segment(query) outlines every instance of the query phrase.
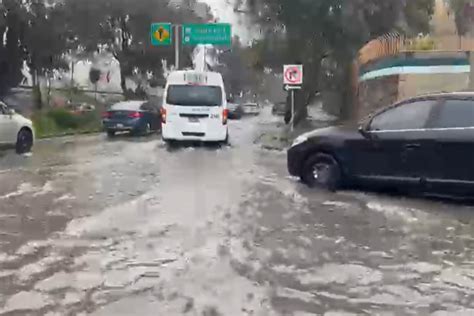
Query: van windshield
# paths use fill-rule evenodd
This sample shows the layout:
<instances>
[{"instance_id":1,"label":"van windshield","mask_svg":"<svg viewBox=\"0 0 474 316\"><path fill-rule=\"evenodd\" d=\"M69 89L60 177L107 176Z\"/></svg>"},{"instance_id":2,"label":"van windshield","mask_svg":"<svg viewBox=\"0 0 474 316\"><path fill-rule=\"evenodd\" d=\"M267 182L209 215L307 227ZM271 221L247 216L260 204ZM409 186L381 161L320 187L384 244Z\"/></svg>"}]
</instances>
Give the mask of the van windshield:
<instances>
[{"instance_id":1,"label":"van windshield","mask_svg":"<svg viewBox=\"0 0 474 316\"><path fill-rule=\"evenodd\" d=\"M201 86L179 85L170 85L168 89L166 103L171 105L190 106L222 106L222 91L220 87L216 86Z\"/></svg>"}]
</instances>

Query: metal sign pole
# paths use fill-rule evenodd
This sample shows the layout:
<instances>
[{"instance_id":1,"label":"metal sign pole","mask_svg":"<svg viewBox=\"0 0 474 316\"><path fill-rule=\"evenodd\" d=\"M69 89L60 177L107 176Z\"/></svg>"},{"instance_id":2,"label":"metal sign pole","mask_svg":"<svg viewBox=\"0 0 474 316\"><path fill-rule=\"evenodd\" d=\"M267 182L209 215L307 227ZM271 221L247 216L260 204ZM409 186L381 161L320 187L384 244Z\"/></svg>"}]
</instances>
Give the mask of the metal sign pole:
<instances>
[{"instance_id":1,"label":"metal sign pole","mask_svg":"<svg viewBox=\"0 0 474 316\"><path fill-rule=\"evenodd\" d=\"M174 70L179 70L180 54L180 45L179 41L180 37L179 35L180 25L175 25L175 67L176 69Z\"/></svg>"},{"instance_id":2,"label":"metal sign pole","mask_svg":"<svg viewBox=\"0 0 474 316\"><path fill-rule=\"evenodd\" d=\"M294 101L295 103L294 96L294 89L292 89L290 90L291 96L291 132L293 132L294 128L294 120L295 110L295 106Z\"/></svg>"}]
</instances>

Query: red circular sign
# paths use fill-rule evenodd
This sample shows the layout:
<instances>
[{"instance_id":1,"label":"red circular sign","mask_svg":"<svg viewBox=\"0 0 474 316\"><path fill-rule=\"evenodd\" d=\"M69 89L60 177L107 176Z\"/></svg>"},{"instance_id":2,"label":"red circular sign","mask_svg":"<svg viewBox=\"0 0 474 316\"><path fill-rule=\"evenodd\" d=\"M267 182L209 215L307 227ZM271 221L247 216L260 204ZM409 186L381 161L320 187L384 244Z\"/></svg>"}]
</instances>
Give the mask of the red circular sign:
<instances>
[{"instance_id":1,"label":"red circular sign","mask_svg":"<svg viewBox=\"0 0 474 316\"><path fill-rule=\"evenodd\" d=\"M287 68L284 74L284 76L287 82L294 84L298 84L301 83L302 75L302 74L299 67L290 67L288 68Z\"/></svg>"}]
</instances>

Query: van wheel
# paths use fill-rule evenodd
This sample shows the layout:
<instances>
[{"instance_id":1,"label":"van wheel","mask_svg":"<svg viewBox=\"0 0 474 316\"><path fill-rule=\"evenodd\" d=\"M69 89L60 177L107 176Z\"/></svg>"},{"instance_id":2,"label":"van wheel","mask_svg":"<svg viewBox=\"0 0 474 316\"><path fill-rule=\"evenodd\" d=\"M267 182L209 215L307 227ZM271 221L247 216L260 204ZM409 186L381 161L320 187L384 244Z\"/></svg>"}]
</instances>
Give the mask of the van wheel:
<instances>
[{"instance_id":1,"label":"van wheel","mask_svg":"<svg viewBox=\"0 0 474 316\"><path fill-rule=\"evenodd\" d=\"M336 160L331 155L323 154L316 154L309 157L305 163L302 172L301 179L304 183L310 187L320 187L328 190L333 191L337 190L341 185L342 180L342 176L340 167Z\"/></svg>"},{"instance_id":2,"label":"van wheel","mask_svg":"<svg viewBox=\"0 0 474 316\"><path fill-rule=\"evenodd\" d=\"M17 136L16 148L16 152L19 154L30 152L33 145L33 137L32 133L29 129L23 128L25 129L21 129Z\"/></svg>"},{"instance_id":3,"label":"van wheel","mask_svg":"<svg viewBox=\"0 0 474 316\"><path fill-rule=\"evenodd\" d=\"M224 145L229 145L229 134L228 132L224 141L222 141L223 146Z\"/></svg>"},{"instance_id":4,"label":"van wheel","mask_svg":"<svg viewBox=\"0 0 474 316\"><path fill-rule=\"evenodd\" d=\"M168 147L176 147L177 143L178 142L172 139L163 139L163 140Z\"/></svg>"},{"instance_id":5,"label":"van wheel","mask_svg":"<svg viewBox=\"0 0 474 316\"><path fill-rule=\"evenodd\" d=\"M115 136L115 131L111 130L107 130L107 136L111 138Z\"/></svg>"}]
</instances>

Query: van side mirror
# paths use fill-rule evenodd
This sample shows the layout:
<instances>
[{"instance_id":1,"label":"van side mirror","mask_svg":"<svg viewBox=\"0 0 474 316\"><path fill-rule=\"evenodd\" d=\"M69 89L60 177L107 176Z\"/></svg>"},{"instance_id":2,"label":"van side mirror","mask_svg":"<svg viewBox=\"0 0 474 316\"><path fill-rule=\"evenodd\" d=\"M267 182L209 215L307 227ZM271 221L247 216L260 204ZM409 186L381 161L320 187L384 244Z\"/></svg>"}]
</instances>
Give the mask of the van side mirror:
<instances>
[{"instance_id":1,"label":"van side mirror","mask_svg":"<svg viewBox=\"0 0 474 316\"><path fill-rule=\"evenodd\" d=\"M13 109L9 109L11 108L7 109L7 114L11 116L15 114L15 110Z\"/></svg>"}]
</instances>

